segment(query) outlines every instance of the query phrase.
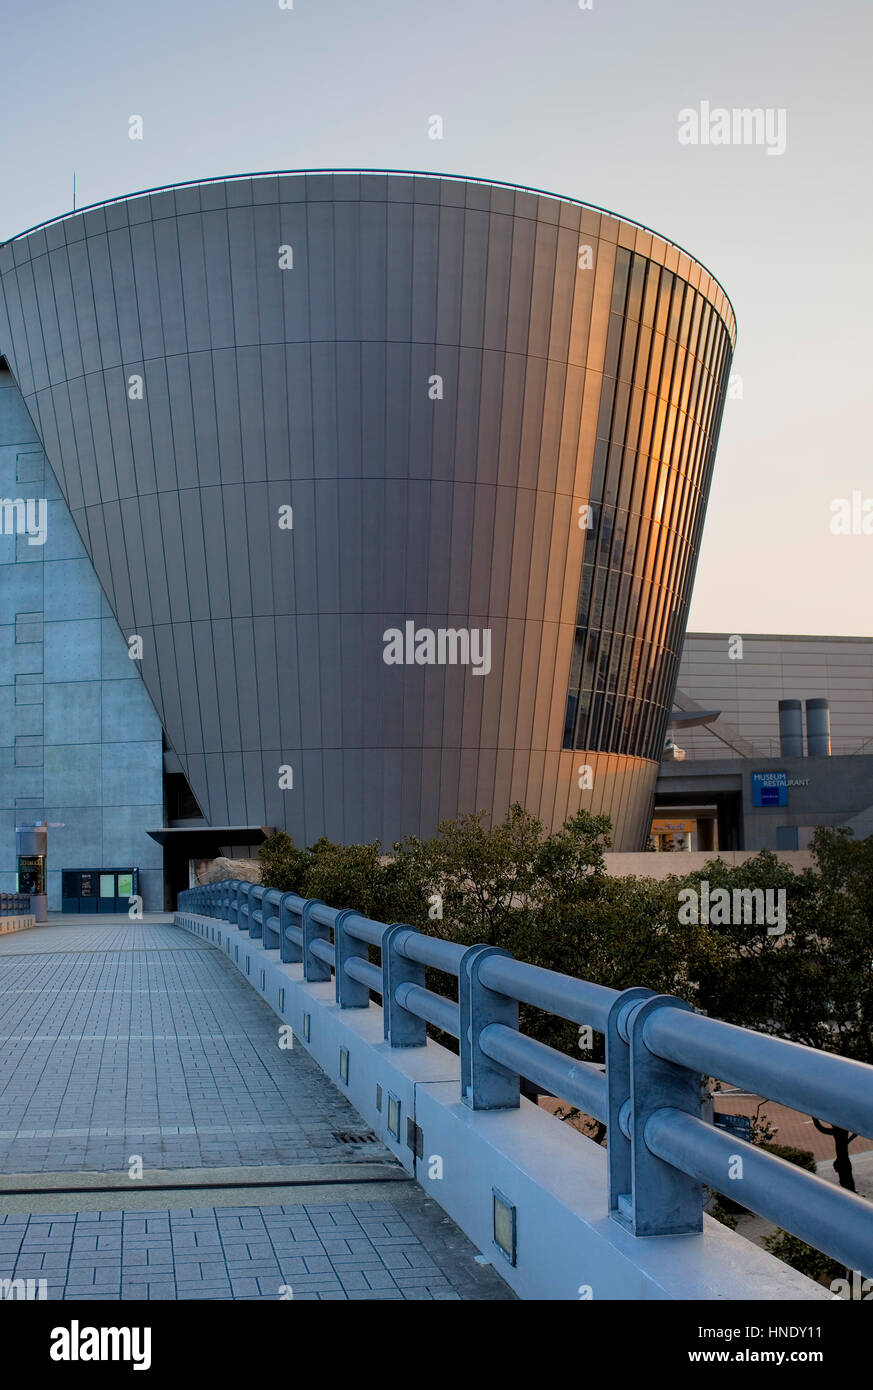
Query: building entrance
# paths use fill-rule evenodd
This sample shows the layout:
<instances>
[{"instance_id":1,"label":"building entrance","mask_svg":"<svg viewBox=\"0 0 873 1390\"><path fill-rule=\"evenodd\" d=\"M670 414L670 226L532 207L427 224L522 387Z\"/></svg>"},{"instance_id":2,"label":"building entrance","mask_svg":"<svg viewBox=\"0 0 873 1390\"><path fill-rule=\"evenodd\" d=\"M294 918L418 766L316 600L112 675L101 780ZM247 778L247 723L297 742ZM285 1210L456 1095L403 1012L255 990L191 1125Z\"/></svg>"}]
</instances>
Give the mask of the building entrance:
<instances>
[{"instance_id":1,"label":"building entrance","mask_svg":"<svg viewBox=\"0 0 873 1390\"><path fill-rule=\"evenodd\" d=\"M62 911L66 913L128 913L130 906L130 896L139 896L139 870L135 868L93 868L93 869L62 870Z\"/></svg>"}]
</instances>

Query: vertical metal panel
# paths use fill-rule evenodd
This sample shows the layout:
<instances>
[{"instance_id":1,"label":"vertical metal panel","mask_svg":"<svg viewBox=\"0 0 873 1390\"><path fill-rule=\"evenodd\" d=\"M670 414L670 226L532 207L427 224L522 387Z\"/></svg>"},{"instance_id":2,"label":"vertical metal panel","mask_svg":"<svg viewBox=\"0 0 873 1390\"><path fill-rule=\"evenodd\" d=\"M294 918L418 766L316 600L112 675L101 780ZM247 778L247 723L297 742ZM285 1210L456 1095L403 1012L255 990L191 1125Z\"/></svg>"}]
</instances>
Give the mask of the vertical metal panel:
<instances>
[{"instance_id":1,"label":"vertical metal panel","mask_svg":"<svg viewBox=\"0 0 873 1390\"><path fill-rule=\"evenodd\" d=\"M236 354L238 401L243 473L247 481L263 481L266 475L264 406L262 391L262 374L261 351L258 346L239 347Z\"/></svg>"},{"instance_id":2,"label":"vertical metal panel","mask_svg":"<svg viewBox=\"0 0 873 1390\"><path fill-rule=\"evenodd\" d=\"M553 825L585 803L614 815L616 842L634 846L644 834L656 764L623 750L652 752L672 690L730 359L731 318L721 291L705 277L681 320L670 275L700 278L689 260L615 217L523 191L450 180L356 174L269 177L170 190L69 219L0 249L0 347L15 368L61 486L124 630L136 623L147 643L142 673L205 814L217 821L282 823L298 837L374 838L432 831L439 817L487 806L498 818L517 797ZM489 676L456 666L385 665L383 631L413 627L489 628L493 641ZM573 650L581 682L579 729L591 731L594 748L561 750ZM622 334L627 250L642 257L634 324ZM599 533L580 533L575 516L594 488L605 488ZM614 368L625 389L600 391L610 321L619 325ZM604 631L602 642L576 642L577 609L584 599ZM579 761L596 763L596 793L577 788ZM132 371L145 376L145 401L130 401L126 382ZM294 790L278 789L278 764L294 765ZM278 531L278 506L293 506L294 530ZM578 266L579 244L591 245L595 268ZM279 245L293 247L293 268L279 269ZM428 394L433 375L443 378L443 399Z\"/></svg>"}]
</instances>

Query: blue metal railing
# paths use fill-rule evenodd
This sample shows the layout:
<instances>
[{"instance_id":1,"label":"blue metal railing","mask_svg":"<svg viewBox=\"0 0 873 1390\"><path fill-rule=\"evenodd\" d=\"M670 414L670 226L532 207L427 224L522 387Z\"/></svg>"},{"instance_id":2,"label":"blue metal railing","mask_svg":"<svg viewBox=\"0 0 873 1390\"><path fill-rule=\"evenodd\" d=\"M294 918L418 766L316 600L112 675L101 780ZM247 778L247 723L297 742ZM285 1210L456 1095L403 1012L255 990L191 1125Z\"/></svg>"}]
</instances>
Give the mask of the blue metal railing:
<instances>
[{"instance_id":1,"label":"blue metal railing","mask_svg":"<svg viewBox=\"0 0 873 1390\"><path fill-rule=\"evenodd\" d=\"M368 1008L371 992L382 997L385 1039L390 1047L424 1047L429 1023L459 1040L462 1101L476 1111L519 1107L522 1076L607 1124L610 1215L636 1236L692 1234L702 1231L705 1183L864 1275L873 1276L873 1204L703 1120L701 1076L716 1078L868 1137L873 1135L873 1067L696 1014L683 1000L639 988L618 991L521 962L496 947L465 947L425 935L408 925L378 923L356 912L231 879L179 894L179 913L222 919L279 952L282 962L302 964L305 981L333 981L340 1008ZM606 1068L574 1058L522 1034L517 1026L520 1002L605 1034ZM426 966L458 980L458 1003L425 987ZM369 947L381 949L381 965L369 962Z\"/></svg>"},{"instance_id":2,"label":"blue metal railing","mask_svg":"<svg viewBox=\"0 0 873 1390\"><path fill-rule=\"evenodd\" d=\"M9 893L2 892L0 896L0 916L31 914L31 903L29 894Z\"/></svg>"}]
</instances>

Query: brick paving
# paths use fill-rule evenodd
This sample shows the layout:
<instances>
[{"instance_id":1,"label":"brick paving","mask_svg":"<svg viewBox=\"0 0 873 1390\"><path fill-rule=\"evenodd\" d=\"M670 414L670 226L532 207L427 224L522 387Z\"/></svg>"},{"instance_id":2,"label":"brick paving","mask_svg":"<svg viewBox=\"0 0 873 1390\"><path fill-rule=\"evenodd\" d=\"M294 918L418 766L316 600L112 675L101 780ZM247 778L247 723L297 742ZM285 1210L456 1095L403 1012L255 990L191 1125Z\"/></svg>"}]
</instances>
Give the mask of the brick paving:
<instances>
[{"instance_id":1,"label":"brick paving","mask_svg":"<svg viewBox=\"0 0 873 1390\"><path fill-rule=\"evenodd\" d=\"M301 1047L278 1048L278 1018L217 949L166 922L131 924L124 920L45 926L0 939L0 1174L67 1174L120 1172L139 1154L146 1170L175 1170L309 1164L384 1163L397 1172L394 1158ZM180 1206L195 1199L191 1192L152 1209L92 1210L61 1211L50 1190L27 1200L31 1210L20 1211L0 1194L0 1279L44 1279L49 1299L279 1299L284 1285L295 1299L443 1300L512 1298L511 1291L442 1210L413 1183L402 1183L390 1200L342 1202L342 1185L331 1198L282 1205ZM370 1140L355 1147L337 1137L349 1130Z\"/></svg>"},{"instance_id":2,"label":"brick paving","mask_svg":"<svg viewBox=\"0 0 873 1390\"><path fill-rule=\"evenodd\" d=\"M279 1050L279 1019L219 951L173 925L109 927L97 926L39 928L16 938L0 938L0 1173L126 1170L131 1154L141 1155L145 1169L229 1166L352 1160L357 1153L335 1137L335 1131L361 1128L358 1115L301 1048ZM375 1141L357 1156L371 1160L390 1155Z\"/></svg>"},{"instance_id":3,"label":"brick paving","mask_svg":"<svg viewBox=\"0 0 873 1390\"><path fill-rule=\"evenodd\" d=\"M301 1300L457 1301L507 1299L513 1295L489 1266L477 1263L474 1249L435 1205L420 1193L394 1202L383 1201L315 1204L0 1215L0 1278L44 1281L46 1299L116 1300L120 1299Z\"/></svg>"},{"instance_id":4,"label":"brick paving","mask_svg":"<svg viewBox=\"0 0 873 1390\"><path fill-rule=\"evenodd\" d=\"M757 1113L770 1121L775 1130L773 1142L805 1149L812 1152L817 1161L834 1160L834 1147L832 1139L817 1130L809 1116L769 1100L763 1101L757 1096L727 1092L713 1092L716 1111L753 1116ZM859 1137L850 1144L850 1154L859 1154L873 1149L873 1138Z\"/></svg>"}]
</instances>

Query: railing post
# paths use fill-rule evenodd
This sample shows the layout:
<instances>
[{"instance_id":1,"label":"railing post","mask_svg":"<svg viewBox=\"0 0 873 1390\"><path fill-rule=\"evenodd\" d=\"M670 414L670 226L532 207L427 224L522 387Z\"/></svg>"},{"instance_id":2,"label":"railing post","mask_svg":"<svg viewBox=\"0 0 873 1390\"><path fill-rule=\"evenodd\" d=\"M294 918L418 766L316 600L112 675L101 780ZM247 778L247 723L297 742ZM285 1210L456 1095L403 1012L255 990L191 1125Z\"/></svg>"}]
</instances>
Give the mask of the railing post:
<instances>
[{"instance_id":1,"label":"railing post","mask_svg":"<svg viewBox=\"0 0 873 1390\"><path fill-rule=\"evenodd\" d=\"M423 964L406 958L401 953L402 943L418 933L406 924L394 923L387 930L382 940L383 1014L384 1036L390 1047L414 1047L425 1046L427 1041L426 1022L396 1003L395 993L400 984L408 983L421 987L425 987L425 968Z\"/></svg>"},{"instance_id":2,"label":"railing post","mask_svg":"<svg viewBox=\"0 0 873 1390\"><path fill-rule=\"evenodd\" d=\"M279 906L280 934L280 958L283 963L296 963L302 961L302 951L295 942L286 937L286 929L292 924L292 913L290 903L290 899L299 899L299 895L290 892L282 895Z\"/></svg>"},{"instance_id":3,"label":"railing post","mask_svg":"<svg viewBox=\"0 0 873 1390\"><path fill-rule=\"evenodd\" d=\"M304 979L308 982L316 982L330 980L330 966L311 954L310 947L314 939L330 940L330 928L316 921L312 916L312 909L318 906L326 906L320 899L307 899L301 912L301 922L303 937L303 951Z\"/></svg>"},{"instance_id":4,"label":"railing post","mask_svg":"<svg viewBox=\"0 0 873 1390\"><path fill-rule=\"evenodd\" d=\"M341 1008L365 1008L370 1006L369 988L363 983L352 978L346 974L345 965L348 960L354 958L368 960L368 944L347 934L344 925L349 917L360 915L353 909L345 909L338 913L334 923L335 969L335 998Z\"/></svg>"},{"instance_id":5,"label":"railing post","mask_svg":"<svg viewBox=\"0 0 873 1390\"><path fill-rule=\"evenodd\" d=\"M461 1074L461 1101L474 1110L516 1108L520 1106L520 1077L488 1057L479 1046L480 1033L488 1024L499 1023L516 1030L518 1026L518 1001L489 989L480 981L479 971L484 960L495 955L510 956L504 949L475 944L467 950L461 960L459 970L459 1035Z\"/></svg>"},{"instance_id":6,"label":"railing post","mask_svg":"<svg viewBox=\"0 0 873 1390\"><path fill-rule=\"evenodd\" d=\"M266 888L261 902L264 950L279 950L281 946L281 932L277 930L277 939L274 945L267 927L268 920L275 914L278 920L278 904L281 899L281 895L271 888ZM275 894L276 898L275 902L271 899L270 894Z\"/></svg>"},{"instance_id":7,"label":"railing post","mask_svg":"<svg viewBox=\"0 0 873 1390\"><path fill-rule=\"evenodd\" d=\"M665 1108L672 1108L699 1117L701 1113L701 1074L699 1070L663 1060L649 1050L645 1041L645 1025L653 1012L665 1006L693 1013L692 1007L681 999L666 995L654 995L631 1009L624 1019L630 1050L630 1095L620 1123L630 1142L631 1168L631 1200L629 1213L622 1202L615 1217L637 1236L696 1234L702 1231L703 1199L702 1184L656 1156L648 1148L645 1138L646 1124L653 1113Z\"/></svg>"},{"instance_id":8,"label":"railing post","mask_svg":"<svg viewBox=\"0 0 873 1390\"><path fill-rule=\"evenodd\" d=\"M238 919L239 893L240 881L232 881L229 892L229 897L227 921L231 925L236 925Z\"/></svg>"},{"instance_id":9,"label":"railing post","mask_svg":"<svg viewBox=\"0 0 873 1390\"><path fill-rule=\"evenodd\" d=\"M257 923L254 914L260 910L263 918L263 900L265 889L262 885L252 885L249 895L249 936L253 939L261 939L263 935L263 922Z\"/></svg>"},{"instance_id":10,"label":"railing post","mask_svg":"<svg viewBox=\"0 0 873 1390\"><path fill-rule=\"evenodd\" d=\"M645 988L631 988L622 992L612 1005L607 1023L606 1040L606 1074L608 1094L607 1135L609 1194L609 1211L611 1216L625 1223L632 1208L632 1167L630 1139L621 1126L622 1109L630 1104L630 1056L628 1024L632 1017L632 1010L639 1007L645 999L653 997L653 991Z\"/></svg>"},{"instance_id":11,"label":"railing post","mask_svg":"<svg viewBox=\"0 0 873 1390\"><path fill-rule=\"evenodd\" d=\"M250 907L250 890L254 885L247 881L240 884L240 889L238 907L238 916L236 925L238 929L248 931L250 927L249 915Z\"/></svg>"}]
</instances>

